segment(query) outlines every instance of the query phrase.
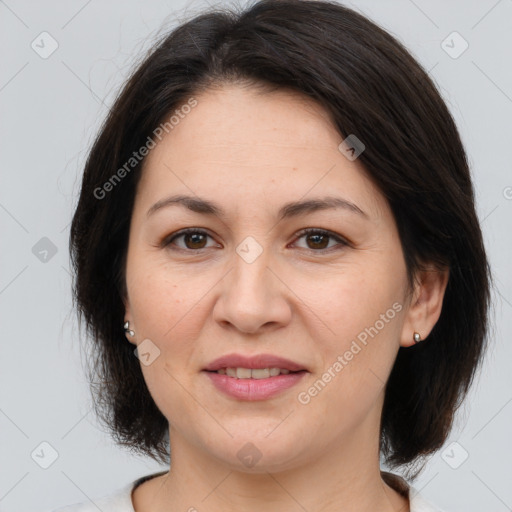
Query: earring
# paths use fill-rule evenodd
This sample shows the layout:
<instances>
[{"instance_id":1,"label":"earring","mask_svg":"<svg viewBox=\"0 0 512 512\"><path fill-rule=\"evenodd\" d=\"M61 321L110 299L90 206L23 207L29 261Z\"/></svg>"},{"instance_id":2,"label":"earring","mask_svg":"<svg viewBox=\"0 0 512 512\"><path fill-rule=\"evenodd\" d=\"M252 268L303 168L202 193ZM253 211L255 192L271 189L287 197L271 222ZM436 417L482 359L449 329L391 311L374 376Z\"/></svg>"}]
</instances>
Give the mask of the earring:
<instances>
[{"instance_id":1,"label":"earring","mask_svg":"<svg viewBox=\"0 0 512 512\"><path fill-rule=\"evenodd\" d=\"M415 332L414 331L413 338L415 343L419 343L421 341L421 337L419 333Z\"/></svg>"},{"instance_id":2,"label":"earring","mask_svg":"<svg viewBox=\"0 0 512 512\"><path fill-rule=\"evenodd\" d=\"M124 329L126 333L130 336L134 336L135 334L135 332L129 328L129 321L126 321L124 324Z\"/></svg>"}]
</instances>

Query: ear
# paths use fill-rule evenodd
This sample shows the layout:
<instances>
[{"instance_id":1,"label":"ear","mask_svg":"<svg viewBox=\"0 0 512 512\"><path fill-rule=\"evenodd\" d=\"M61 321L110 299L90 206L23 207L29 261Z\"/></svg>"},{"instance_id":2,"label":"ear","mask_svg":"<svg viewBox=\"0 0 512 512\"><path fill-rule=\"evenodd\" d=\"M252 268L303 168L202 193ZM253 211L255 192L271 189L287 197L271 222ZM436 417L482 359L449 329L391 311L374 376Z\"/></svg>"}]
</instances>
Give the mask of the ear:
<instances>
[{"instance_id":1,"label":"ear","mask_svg":"<svg viewBox=\"0 0 512 512\"><path fill-rule=\"evenodd\" d=\"M404 347L408 347L415 344L413 336L415 332L419 333L422 341L428 336L440 317L445 292L449 277L449 269L441 269L437 268L432 265L428 265L427 267L417 273L411 300L405 319L401 335L400 345Z\"/></svg>"}]
</instances>

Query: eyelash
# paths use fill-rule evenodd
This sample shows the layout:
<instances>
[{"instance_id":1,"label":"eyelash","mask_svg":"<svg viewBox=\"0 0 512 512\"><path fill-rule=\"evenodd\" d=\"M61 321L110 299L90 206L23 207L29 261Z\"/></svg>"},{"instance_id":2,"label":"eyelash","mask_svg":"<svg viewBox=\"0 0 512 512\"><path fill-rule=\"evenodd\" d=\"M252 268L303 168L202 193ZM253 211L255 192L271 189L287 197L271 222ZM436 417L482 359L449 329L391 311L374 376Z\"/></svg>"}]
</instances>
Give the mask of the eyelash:
<instances>
[{"instance_id":1,"label":"eyelash","mask_svg":"<svg viewBox=\"0 0 512 512\"><path fill-rule=\"evenodd\" d=\"M335 240L342 248L350 245L348 241L330 231L317 228L305 228L296 234L297 240L307 235L316 234L326 236ZM168 247L178 238L182 237L188 234L199 234L208 236L212 238L210 234L204 230L193 228L186 228L165 238L160 246L164 247ZM302 248L305 250L314 253L324 253L340 249L340 247L329 247L331 248L317 249ZM209 248L208 247L199 249L191 249L178 247L171 250L183 251L191 253L196 253Z\"/></svg>"}]
</instances>

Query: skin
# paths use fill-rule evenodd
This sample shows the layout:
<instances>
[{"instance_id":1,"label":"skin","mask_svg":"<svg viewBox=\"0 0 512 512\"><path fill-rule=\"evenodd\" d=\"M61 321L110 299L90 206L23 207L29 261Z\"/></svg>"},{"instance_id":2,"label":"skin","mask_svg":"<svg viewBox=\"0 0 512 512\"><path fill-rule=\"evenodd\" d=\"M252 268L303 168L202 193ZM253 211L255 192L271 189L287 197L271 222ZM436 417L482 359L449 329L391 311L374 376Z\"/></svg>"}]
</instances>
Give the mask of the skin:
<instances>
[{"instance_id":1,"label":"skin","mask_svg":"<svg viewBox=\"0 0 512 512\"><path fill-rule=\"evenodd\" d=\"M386 382L400 346L411 347L415 330L425 339L439 318L448 273L432 271L418 274L414 288L408 288L405 264L396 225L386 200L370 180L358 160L350 161L337 149L342 139L321 107L306 97L284 90L267 93L227 84L194 97L199 103L149 153L137 191L131 224L126 271L127 288L126 317L136 335L127 339L136 345L149 338L161 353L150 365L140 365L149 391L170 424L172 470L139 486L131 496L136 512L196 510L214 512L277 510L282 512L409 511L409 502L381 480L379 461L379 426ZM301 363L309 371L297 385L268 400L250 402L231 398L216 390L201 370L216 357L233 352L246 354L273 353ZM402 308L306 406L296 396L313 385L367 326L373 326L397 302ZM340 197L357 205L367 216L342 208L326 209L279 221L276 213L284 203L329 195ZM148 216L147 211L158 201L176 193L212 200L225 210L224 216L193 212L178 204L163 208ZM248 235L257 241L263 252L249 264L235 250ZM258 463L249 469L236 454L249 441L262 453ZM181 236L166 246L161 242L183 228L198 228L210 235L197 238ZM308 227L327 230L349 242L344 245L332 237L301 236L300 231Z\"/></svg>"}]
</instances>

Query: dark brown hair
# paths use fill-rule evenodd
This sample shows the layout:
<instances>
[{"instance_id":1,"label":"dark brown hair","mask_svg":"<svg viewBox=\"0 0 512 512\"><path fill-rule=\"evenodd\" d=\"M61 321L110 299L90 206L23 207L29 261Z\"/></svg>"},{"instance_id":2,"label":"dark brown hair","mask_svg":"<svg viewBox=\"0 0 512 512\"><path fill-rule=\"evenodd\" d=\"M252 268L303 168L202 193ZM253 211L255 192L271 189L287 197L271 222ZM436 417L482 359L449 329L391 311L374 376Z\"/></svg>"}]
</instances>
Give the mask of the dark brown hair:
<instances>
[{"instance_id":1,"label":"dark brown hair","mask_svg":"<svg viewBox=\"0 0 512 512\"><path fill-rule=\"evenodd\" d=\"M210 10L193 18L159 40L126 83L106 119L88 155L78 204L72 221L70 244L74 276L74 302L92 340L91 382L97 415L109 426L117 442L161 461L169 461L168 423L148 392L133 345L127 342L123 331L125 286L124 270L131 213L144 159L136 165L103 197L97 192L129 160L133 152L144 145L155 129L178 107L207 88L228 83L294 90L314 99L329 113L342 138L354 133L367 147L358 159L388 201L398 228L410 283L426 262L451 270L440 318L427 340L409 348L400 348L387 385L381 425L381 451L390 467L417 462L442 446L452 426L454 415L474 378L486 346L491 277L474 203L474 195L467 158L454 121L431 79L399 41L362 15L333 1L261 0L242 10Z\"/></svg>"}]
</instances>

